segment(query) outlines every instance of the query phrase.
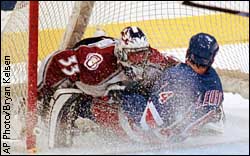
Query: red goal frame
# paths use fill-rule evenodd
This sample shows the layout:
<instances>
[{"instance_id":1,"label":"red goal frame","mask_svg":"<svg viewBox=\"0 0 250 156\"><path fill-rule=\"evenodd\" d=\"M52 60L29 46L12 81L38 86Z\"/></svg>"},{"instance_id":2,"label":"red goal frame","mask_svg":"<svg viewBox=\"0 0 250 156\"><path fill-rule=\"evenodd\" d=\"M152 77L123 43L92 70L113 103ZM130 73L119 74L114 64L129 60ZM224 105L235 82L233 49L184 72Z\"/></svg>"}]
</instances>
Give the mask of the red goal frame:
<instances>
[{"instance_id":1,"label":"red goal frame","mask_svg":"<svg viewBox=\"0 0 250 156\"><path fill-rule=\"evenodd\" d=\"M26 124L26 149L29 151L35 152L36 146L36 138L34 133L34 129L36 125L36 119L37 121L36 114L37 93L37 79L38 49L38 28L39 6L39 2L37 1L30 1L29 4L30 5L29 10L29 27L28 58L28 92L27 103Z\"/></svg>"}]
</instances>

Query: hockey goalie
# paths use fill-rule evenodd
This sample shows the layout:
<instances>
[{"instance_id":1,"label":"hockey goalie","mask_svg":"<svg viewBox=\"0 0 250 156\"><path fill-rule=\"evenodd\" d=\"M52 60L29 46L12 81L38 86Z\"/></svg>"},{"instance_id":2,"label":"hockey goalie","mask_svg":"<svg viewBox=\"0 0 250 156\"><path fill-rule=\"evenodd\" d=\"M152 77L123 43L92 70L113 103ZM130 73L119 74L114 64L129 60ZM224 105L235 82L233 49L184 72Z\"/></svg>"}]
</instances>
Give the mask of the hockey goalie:
<instances>
[{"instance_id":1,"label":"hockey goalie","mask_svg":"<svg viewBox=\"0 0 250 156\"><path fill-rule=\"evenodd\" d=\"M121 39L115 39L111 37L101 36L84 39L76 44L73 48L55 52L44 60L39 72L38 97L38 128L44 141L50 148L54 147L69 146L73 144L72 138L86 131L89 124L94 124L104 128L112 129L114 133L122 138L129 138L127 133L123 129L119 115L120 110L123 103L121 98L127 94L137 94L142 96L148 100L154 82L158 79L164 70L169 67L174 66L180 62L172 56L164 56L155 49L150 46L144 33L140 28L134 26L130 26L121 30Z\"/></svg>"}]
</instances>

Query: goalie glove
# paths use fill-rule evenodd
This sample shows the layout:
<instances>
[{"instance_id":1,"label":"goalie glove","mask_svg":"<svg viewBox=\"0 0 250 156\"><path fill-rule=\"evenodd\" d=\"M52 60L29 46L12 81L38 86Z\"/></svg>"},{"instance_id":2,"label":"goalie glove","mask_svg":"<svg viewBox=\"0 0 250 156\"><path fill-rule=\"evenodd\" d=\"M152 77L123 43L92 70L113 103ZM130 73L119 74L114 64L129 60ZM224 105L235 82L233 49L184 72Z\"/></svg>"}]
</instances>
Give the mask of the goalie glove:
<instances>
[{"instance_id":1,"label":"goalie glove","mask_svg":"<svg viewBox=\"0 0 250 156\"><path fill-rule=\"evenodd\" d=\"M124 93L127 94L132 94L130 93L138 94L143 96L147 99L149 99L150 94L151 92L150 93L150 88L144 85L139 81L129 81L125 82L124 80L123 84L127 87L124 89Z\"/></svg>"},{"instance_id":2,"label":"goalie glove","mask_svg":"<svg viewBox=\"0 0 250 156\"><path fill-rule=\"evenodd\" d=\"M108 95L112 97L117 97L115 98L120 99L121 96L125 94L138 94L143 96L147 99L149 99L150 93L151 93L149 88L143 85L141 82L137 81L123 81L111 86L108 90Z\"/></svg>"}]
</instances>

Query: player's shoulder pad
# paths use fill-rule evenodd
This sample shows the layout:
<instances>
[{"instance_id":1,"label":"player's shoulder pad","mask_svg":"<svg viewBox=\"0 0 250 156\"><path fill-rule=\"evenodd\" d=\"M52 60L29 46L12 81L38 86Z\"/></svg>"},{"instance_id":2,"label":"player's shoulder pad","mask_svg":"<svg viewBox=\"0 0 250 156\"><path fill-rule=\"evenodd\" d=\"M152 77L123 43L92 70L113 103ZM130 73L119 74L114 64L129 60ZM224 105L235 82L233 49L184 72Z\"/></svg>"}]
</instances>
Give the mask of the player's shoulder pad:
<instances>
[{"instance_id":1,"label":"player's shoulder pad","mask_svg":"<svg viewBox=\"0 0 250 156\"><path fill-rule=\"evenodd\" d=\"M73 49L77 49L81 46L86 46L91 47L95 46L101 48L102 48L109 45L115 44L117 41L116 39L112 37L103 36L100 36L96 37L86 38L82 40L75 44L75 47L74 45Z\"/></svg>"}]
</instances>

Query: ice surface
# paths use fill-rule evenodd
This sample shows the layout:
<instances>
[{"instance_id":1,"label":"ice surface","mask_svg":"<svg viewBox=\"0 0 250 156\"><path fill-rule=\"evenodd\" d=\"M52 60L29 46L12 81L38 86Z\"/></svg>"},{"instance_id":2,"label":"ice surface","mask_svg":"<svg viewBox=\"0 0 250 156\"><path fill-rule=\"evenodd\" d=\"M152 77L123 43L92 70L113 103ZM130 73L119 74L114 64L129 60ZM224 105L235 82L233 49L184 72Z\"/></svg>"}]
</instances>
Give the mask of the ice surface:
<instances>
[{"instance_id":1,"label":"ice surface","mask_svg":"<svg viewBox=\"0 0 250 156\"><path fill-rule=\"evenodd\" d=\"M162 154L186 154L190 155L197 154L201 155L230 154L249 154L249 100L242 98L239 94L225 93L224 109L226 116L226 120L225 129L224 133L216 136L202 136L188 139L182 143L178 143L170 145L154 145L150 144L130 143L122 143L116 140L116 138L110 138L100 137L93 133L90 133L85 136L83 136L77 140L79 142L78 146L70 148L64 148L48 150L41 150L36 154L45 154L56 155L60 154L64 155L87 154L126 154L135 155L145 154L149 155ZM27 154L25 153L20 153L14 152L11 154Z\"/></svg>"}]
</instances>

